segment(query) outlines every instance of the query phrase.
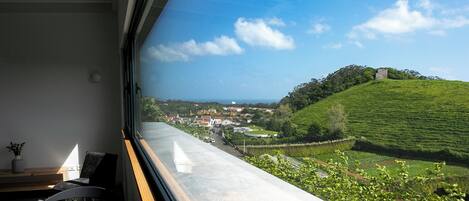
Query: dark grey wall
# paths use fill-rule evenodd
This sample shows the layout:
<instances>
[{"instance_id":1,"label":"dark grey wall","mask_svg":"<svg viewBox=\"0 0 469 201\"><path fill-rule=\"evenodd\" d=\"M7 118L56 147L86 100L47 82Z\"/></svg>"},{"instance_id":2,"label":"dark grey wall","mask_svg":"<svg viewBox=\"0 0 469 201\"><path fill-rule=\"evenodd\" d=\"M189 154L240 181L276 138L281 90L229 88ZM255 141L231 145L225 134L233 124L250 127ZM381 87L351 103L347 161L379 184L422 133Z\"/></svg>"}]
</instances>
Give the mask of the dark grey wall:
<instances>
[{"instance_id":1,"label":"dark grey wall","mask_svg":"<svg viewBox=\"0 0 469 201\"><path fill-rule=\"evenodd\" d=\"M82 163L86 151L102 151L120 153L121 104L117 20L116 14L110 10L106 12L40 13L35 12L17 13L0 13L0 165L0 169L9 169L12 156L4 147L11 141L25 141L24 158L28 167L60 167L75 145L79 145L80 163ZM102 83L91 83L88 79L92 71L98 71L102 76Z\"/></svg>"}]
</instances>

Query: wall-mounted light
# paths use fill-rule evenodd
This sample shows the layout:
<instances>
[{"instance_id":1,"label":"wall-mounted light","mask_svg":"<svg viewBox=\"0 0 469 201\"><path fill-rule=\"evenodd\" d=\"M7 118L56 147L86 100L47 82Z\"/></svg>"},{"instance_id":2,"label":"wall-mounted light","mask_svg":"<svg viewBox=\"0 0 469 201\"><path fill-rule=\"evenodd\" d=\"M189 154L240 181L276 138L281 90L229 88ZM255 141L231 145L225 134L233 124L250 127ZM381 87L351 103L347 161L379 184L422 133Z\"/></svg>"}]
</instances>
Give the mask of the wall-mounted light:
<instances>
[{"instance_id":1,"label":"wall-mounted light","mask_svg":"<svg viewBox=\"0 0 469 201\"><path fill-rule=\"evenodd\" d=\"M93 83L100 83L102 79L102 77L100 73L98 72L94 72L90 73L89 77L89 81Z\"/></svg>"}]
</instances>

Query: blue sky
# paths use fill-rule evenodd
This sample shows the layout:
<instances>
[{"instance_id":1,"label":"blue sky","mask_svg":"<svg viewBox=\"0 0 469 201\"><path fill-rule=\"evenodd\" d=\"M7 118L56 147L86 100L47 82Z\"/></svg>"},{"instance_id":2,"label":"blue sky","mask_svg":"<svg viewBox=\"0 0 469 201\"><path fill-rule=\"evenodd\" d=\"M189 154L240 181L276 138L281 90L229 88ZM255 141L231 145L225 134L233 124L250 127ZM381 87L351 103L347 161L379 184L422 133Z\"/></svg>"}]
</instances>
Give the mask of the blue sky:
<instances>
[{"instance_id":1,"label":"blue sky","mask_svg":"<svg viewBox=\"0 0 469 201\"><path fill-rule=\"evenodd\" d=\"M389 66L401 69L414 69L425 75L436 75L447 79L469 81L469 0L450 1L422 0L409 1L401 0L365 0L361 1L351 0L318 1L304 0L258 0L254 1L228 0L169 0L164 11L156 23L141 49L142 82L144 94L164 99L198 100L205 99L227 99L231 100L250 99L279 99L286 95L297 85L308 81L312 78L320 78L346 65L355 64L377 67Z\"/></svg>"}]
</instances>

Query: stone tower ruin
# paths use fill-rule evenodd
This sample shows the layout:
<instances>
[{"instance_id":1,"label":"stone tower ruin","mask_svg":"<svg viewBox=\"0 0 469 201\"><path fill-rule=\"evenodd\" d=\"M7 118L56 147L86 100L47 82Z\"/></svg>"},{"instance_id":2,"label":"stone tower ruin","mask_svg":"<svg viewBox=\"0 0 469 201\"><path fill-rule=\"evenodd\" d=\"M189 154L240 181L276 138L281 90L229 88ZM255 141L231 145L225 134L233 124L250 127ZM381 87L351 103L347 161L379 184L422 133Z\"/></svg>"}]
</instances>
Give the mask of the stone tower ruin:
<instances>
[{"instance_id":1,"label":"stone tower ruin","mask_svg":"<svg viewBox=\"0 0 469 201\"><path fill-rule=\"evenodd\" d=\"M377 71L375 75L375 80L380 80L387 79L388 77L388 70L384 68L379 68L381 69L377 69Z\"/></svg>"}]
</instances>

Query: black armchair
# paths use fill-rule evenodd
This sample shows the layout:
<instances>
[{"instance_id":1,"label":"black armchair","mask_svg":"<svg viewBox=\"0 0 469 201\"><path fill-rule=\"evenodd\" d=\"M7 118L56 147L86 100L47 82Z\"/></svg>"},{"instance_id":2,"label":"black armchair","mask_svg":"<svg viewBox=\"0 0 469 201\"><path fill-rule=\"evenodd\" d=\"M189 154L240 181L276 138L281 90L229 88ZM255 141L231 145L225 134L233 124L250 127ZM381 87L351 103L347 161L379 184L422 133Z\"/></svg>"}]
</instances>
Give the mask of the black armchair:
<instances>
[{"instance_id":1,"label":"black armchair","mask_svg":"<svg viewBox=\"0 0 469 201\"><path fill-rule=\"evenodd\" d=\"M53 189L60 191L60 192L44 200L46 201L52 201L73 198L102 198L114 187L117 161L117 155L113 154L96 152L87 152L80 174L80 178L72 180L65 181L55 185Z\"/></svg>"},{"instance_id":2,"label":"black armchair","mask_svg":"<svg viewBox=\"0 0 469 201\"><path fill-rule=\"evenodd\" d=\"M81 186L62 191L51 196L44 200L45 201L56 201L69 199L74 198L105 198L107 194L106 189L100 187L92 186Z\"/></svg>"}]
</instances>

